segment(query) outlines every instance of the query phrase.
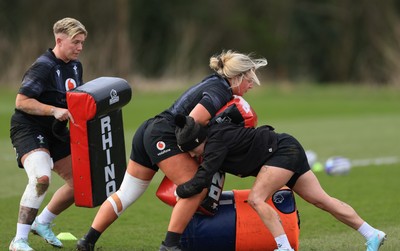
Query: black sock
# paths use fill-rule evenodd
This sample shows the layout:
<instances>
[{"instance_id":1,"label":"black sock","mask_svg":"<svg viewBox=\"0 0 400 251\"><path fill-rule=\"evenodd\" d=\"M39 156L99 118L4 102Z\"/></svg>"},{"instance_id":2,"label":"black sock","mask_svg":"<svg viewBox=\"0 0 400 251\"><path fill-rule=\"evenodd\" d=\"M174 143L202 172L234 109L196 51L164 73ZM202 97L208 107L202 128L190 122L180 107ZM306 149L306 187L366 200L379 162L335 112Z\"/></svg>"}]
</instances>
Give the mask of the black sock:
<instances>
[{"instance_id":1,"label":"black sock","mask_svg":"<svg viewBox=\"0 0 400 251\"><path fill-rule=\"evenodd\" d=\"M102 233L98 231L91 227L87 234L85 236L85 240L89 242L90 243L95 244L99 238L101 234Z\"/></svg>"},{"instance_id":2,"label":"black sock","mask_svg":"<svg viewBox=\"0 0 400 251\"><path fill-rule=\"evenodd\" d=\"M179 246L180 244L180 239L182 234L168 231L165 238L164 243L164 245L168 247Z\"/></svg>"}]
</instances>

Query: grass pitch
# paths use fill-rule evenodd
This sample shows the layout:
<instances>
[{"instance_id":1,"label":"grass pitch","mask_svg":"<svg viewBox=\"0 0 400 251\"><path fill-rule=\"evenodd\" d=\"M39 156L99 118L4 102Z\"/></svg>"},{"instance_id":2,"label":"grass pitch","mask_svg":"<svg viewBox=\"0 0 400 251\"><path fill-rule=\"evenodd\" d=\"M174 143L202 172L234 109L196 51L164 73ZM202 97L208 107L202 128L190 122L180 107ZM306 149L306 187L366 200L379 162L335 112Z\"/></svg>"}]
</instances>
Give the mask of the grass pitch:
<instances>
[{"instance_id":1,"label":"grass pitch","mask_svg":"<svg viewBox=\"0 0 400 251\"><path fill-rule=\"evenodd\" d=\"M386 157L400 158L400 91L395 89L368 87L304 85L306 86L257 87L244 97L257 112L260 124L272 124L278 132L286 132L295 136L303 145L305 149L311 149L317 153L319 161L323 163L328 157L340 155L353 160L365 160ZM377 165L376 164L353 168L347 176L331 177L322 172L316 173L322 185L329 194L342 200L353 206L360 215L372 225L381 229L388 234L388 239L381 251L400 250L400 224L398 207L400 203L398 179L400 175L400 163ZM152 182L147 192L120 217L102 236L96 246L100 250L158 250L159 245L165 234L171 209L156 198L155 192L163 175L159 173ZM12 147L8 137L9 119L14 108L14 101L16 90L2 89L0 93L0 148L1 152L0 185L0 250L6 250L15 232L19 201L27 181L25 172L17 168ZM300 251L365 250L364 239L355 231L336 221L328 214L297 198L297 204L301 218ZM126 149L129 154L131 138L140 123L168 107L180 94L181 90L162 92L144 92L133 87L133 99L123 109ZM54 233L69 232L79 238L87 231L98 209L82 208L73 206L55 220ZM250 188L254 178L241 179L227 174L224 190L241 189ZM36 250L54 250L37 236L30 235L30 244ZM57 176L53 176L53 182L43 205L44 206L61 182ZM64 250L74 250L76 241L64 241Z\"/></svg>"}]
</instances>

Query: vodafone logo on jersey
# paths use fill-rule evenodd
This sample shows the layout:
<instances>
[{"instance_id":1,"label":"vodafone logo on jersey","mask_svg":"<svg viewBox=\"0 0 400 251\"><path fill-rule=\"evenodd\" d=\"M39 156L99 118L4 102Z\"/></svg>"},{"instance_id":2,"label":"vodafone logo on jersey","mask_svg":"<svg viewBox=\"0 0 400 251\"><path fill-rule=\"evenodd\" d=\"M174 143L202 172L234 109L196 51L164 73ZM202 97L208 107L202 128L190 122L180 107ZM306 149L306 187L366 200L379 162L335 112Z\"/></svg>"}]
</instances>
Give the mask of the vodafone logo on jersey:
<instances>
[{"instance_id":1,"label":"vodafone logo on jersey","mask_svg":"<svg viewBox=\"0 0 400 251\"><path fill-rule=\"evenodd\" d=\"M161 141L158 141L156 145L157 149L161 151L165 149L166 145L165 142Z\"/></svg>"},{"instance_id":2,"label":"vodafone logo on jersey","mask_svg":"<svg viewBox=\"0 0 400 251\"><path fill-rule=\"evenodd\" d=\"M160 156L171 151L171 149L165 149L166 147L166 145L164 141L159 141L156 143L156 147L160 152L156 155Z\"/></svg>"},{"instance_id":3,"label":"vodafone logo on jersey","mask_svg":"<svg viewBox=\"0 0 400 251\"><path fill-rule=\"evenodd\" d=\"M66 79L65 83L65 87L66 91L72 90L73 89L77 87L76 81L74 79L70 78L69 78L67 79Z\"/></svg>"}]
</instances>

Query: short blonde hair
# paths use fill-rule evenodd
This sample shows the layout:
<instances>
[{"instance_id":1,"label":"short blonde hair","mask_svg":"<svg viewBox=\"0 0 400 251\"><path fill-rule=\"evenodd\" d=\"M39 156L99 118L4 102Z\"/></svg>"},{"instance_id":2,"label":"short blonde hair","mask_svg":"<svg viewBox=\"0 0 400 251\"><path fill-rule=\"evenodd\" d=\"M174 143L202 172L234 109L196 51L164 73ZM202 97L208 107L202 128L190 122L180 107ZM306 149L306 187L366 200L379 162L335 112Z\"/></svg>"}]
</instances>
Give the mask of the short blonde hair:
<instances>
[{"instance_id":1,"label":"short blonde hair","mask_svg":"<svg viewBox=\"0 0 400 251\"><path fill-rule=\"evenodd\" d=\"M82 23L75 19L73 18L67 17L57 21L53 26L53 31L54 35L62 33L62 34L66 34L68 37L72 38L79 34L84 34L86 38L88 33L85 28L85 27Z\"/></svg>"},{"instance_id":2,"label":"short blonde hair","mask_svg":"<svg viewBox=\"0 0 400 251\"><path fill-rule=\"evenodd\" d=\"M242 80L244 76L252 80L256 84L260 85L260 81L254 71L259 68L267 65L267 60L264 58L260 58L256 59L252 58L251 54L244 54L230 50L224 51L219 55L215 55L210 58L210 62L209 67L221 76L232 80L236 78L236 82L232 83L232 87L239 85Z\"/></svg>"}]
</instances>

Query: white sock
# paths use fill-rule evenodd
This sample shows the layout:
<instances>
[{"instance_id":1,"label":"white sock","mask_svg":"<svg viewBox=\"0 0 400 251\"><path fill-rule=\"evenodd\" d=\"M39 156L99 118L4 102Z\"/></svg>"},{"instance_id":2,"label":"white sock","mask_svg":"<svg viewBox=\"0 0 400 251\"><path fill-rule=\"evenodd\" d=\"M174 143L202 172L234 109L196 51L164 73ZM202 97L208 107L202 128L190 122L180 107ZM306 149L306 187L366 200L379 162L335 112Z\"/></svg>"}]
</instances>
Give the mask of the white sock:
<instances>
[{"instance_id":1,"label":"white sock","mask_svg":"<svg viewBox=\"0 0 400 251\"><path fill-rule=\"evenodd\" d=\"M52 222L57 215L54 214L47 209L47 206L46 206L41 213L37 218L38 223L43 224L48 224Z\"/></svg>"},{"instance_id":2,"label":"white sock","mask_svg":"<svg viewBox=\"0 0 400 251\"><path fill-rule=\"evenodd\" d=\"M365 239L368 240L373 236L376 229L369 225L368 223L364 222L357 231L363 236L364 236Z\"/></svg>"},{"instance_id":3,"label":"white sock","mask_svg":"<svg viewBox=\"0 0 400 251\"><path fill-rule=\"evenodd\" d=\"M287 249L291 249L291 247L286 234L282 234L284 235L281 235L275 238L276 244L277 242L277 246L278 248Z\"/></svg>"},{"instance_id":4,"label":"white sock","mask_svg":"<svg viewBox=\"0 0 400 251\"><path fill-rule=\"evenodd\" d=\"M25 224L17 223L17 227L15 239L16 240L23 238L24 239L28 239L28 235L30 231L31 227L31 225Z\"/></svg>"}]
</instances>

